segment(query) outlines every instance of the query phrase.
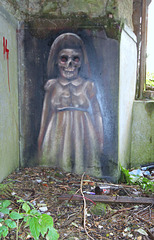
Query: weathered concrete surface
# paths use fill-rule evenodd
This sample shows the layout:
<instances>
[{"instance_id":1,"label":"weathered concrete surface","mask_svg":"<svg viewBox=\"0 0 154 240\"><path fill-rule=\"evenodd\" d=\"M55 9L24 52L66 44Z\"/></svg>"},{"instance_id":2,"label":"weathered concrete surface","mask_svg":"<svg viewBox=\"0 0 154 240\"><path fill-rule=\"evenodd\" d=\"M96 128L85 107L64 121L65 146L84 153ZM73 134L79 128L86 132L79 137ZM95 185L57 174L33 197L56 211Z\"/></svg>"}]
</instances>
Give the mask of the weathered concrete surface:
<instances>
[{"instance_id":1,"label":"weathered concrete surface","mask_svg":"<svg viewBox=\"0 0 154 240\"><path fill-rule=\"evenodd\" d=\"M0 0L0 4L9 12L13 14L18 20L22 20L31 21L35 19L41 18L42 20L46 19L62 18L66 17L66 19L71 15L78 16L82 15L90 18L106 16L120 20L127 24L129 27L133 28L132 23L133 0L95 0L77 0L79 1L73 0L51 0L53 1L45 0L7 0Z\"/></svg>"},{"instance_id":2,"label":"weathered concrete surface","mask_svg":"<svg viewBox=\"0 0 154 240\"><path fill-rule=\"evenodd\" d=\"M133 29L132 17L133 13L133 1L131 0L116 0L117 4L117 15L118 19L120 19L124 22L122 23L128 24L126 25L132 29Z\"/></svg>"},{"instance_id":3,"label":"weathered concrete surface","mask_svg":"<svg viewBox=\"0 0 154 240\"><path fill-rule=\"evenodd\" d=\"M18 128L18 93L17 70L17 51L16 30L17 24L15 20L11 16L6 13L2 7L0 7L0 182L5 177L11 172L18 167L19 163L19 152L18 141L19 137Z\"/></svg>"},{"instance_id":4,"label":"weathered concrete surface","mask_svg":"<svg viewBox=\"0 0 154 240\"><path fill-rule=\"evenodd\" d=\"M123 31L122 32L120 44L120 69L119 90L119 149L118 153L119 157L119 162L120 162L122 166L128 167L130 158L131 136L132 115L133 103L135 97L136 75L137 54L136 43L136 38L135 36L129 28L125 26Z\"/></svg>"},{"instance_id":5,"label":"weathered concrete surface","mask_svg":"<svg viewBox=\"0 0 154 240\"><path fill-rule=\"evenodd\" d=\"M151 101L134 101L133 112L132 136L131 149L131 167L137 167L143 164L154 162L154 100L149 100Z\"/></svg>"}]
</instances>

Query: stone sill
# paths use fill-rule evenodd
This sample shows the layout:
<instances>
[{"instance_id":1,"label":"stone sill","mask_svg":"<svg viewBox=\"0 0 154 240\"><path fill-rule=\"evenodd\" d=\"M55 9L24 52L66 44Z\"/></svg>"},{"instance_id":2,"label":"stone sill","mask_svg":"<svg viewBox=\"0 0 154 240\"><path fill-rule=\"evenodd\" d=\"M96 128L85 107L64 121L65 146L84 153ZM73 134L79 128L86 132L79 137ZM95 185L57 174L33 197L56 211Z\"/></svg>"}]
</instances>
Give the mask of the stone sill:
<instances>
[{"instance_id":1,"label":"stone sill","mask_svg":"<svg viewBox=\"0 0 154 240\"><path fill-rule=\"evenodd\" d=\"M154 91L148 90L144 91L143 92L143 96L144 100L150 100L148 99L153 100L154 100Z\"/></svg>"}]
</instances>

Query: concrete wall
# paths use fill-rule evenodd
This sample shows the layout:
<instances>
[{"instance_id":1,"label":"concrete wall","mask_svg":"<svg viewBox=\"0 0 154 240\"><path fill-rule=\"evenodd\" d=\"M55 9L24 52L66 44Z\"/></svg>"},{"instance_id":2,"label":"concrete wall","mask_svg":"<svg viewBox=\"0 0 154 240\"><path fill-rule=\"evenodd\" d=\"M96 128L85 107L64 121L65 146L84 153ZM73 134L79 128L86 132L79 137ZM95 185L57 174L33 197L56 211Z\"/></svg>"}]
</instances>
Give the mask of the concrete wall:
<instances>
[{"instance_id":1,"label":"concrete wall","mask_svg":"<svg viewBox=\"0 0 154 240\"><path fill-rule=\"evenodd\" d=\"M136 38L135 36L129 28L125 26L123 31L122 32L120 44L120 68L119 89L119 143L119 161L123 166L128 167L130 158L131 136L132 114L133 104L134 99L135 95L136 77L136 67L137 59Z\"/></svg>"},{"instance_id":2,"label":"concrete wall","mask_svg":"<svg viewBox=\"0 0 154 240\"><path fill-rule=\"evenodd\" d=\"M143 164L154 162L154 101L150 100L152 101L134 101L133 114L132 132L131 151L131 167L138 167Z\"/></svg>"},{"instance_id":3,"label":"concrete wall","mask_svg":"<svg viewBox=\"0 0 154 240\"><path fill-rule=\"evenodd\" d=\"M133 103L135 94L136 76L136 39L132 31L133 28L132 23L133 0L107 0L103 1L99 0L92 1L82 0L77 1L73 0L67 0L51 1L45 0L40 4L40 0L15 0L10 4L8 0L0 0L0 5L2 5L19 20L26 20L29 24L29 29L33 36L33 45L39 48L43 41L47 41L50 33L54 30L56 34L64 29L71 29L74 25L74 32L78 29L95 27L98 29L103 26L107 32L107 37L119 41L120 36L120 56L117 52L117 60L120 64L119 69L119 88L116 95L119 100L118 139L112 138L118 145L118 160L125 167L129 166L131 160L131 166L136 166L143 163L154 161L154 150L153 139L154 132L153 120L154 116L152 102L135 102L133 107ZM22 114L22 110L26 112L31 101L35 100L35 94L27 100L24 96L24 88L28 85L30 90L37 87L38 80L35 85L31 83L34 78L28 78L28 74L25 70L26 68L25 64L27 56L26 47L25 43L28 45L30 36L26 34L27 40L25 41L24 32L24 25L18 29L18 47L19 51L17 64L17 47L16 36L17 22L0 7L0 47L1 51L0 58L0 77L1 81L0 96L0 181L19 165L19 151L18 144L19 138L18 125L18 96L17 65L19 66L20 103L19 105L22 109L24 105L26 110L21 109L20 114L20 125L23 124L24 119L28 118L26 114ZM20 164L24 166L24 160L22 156L23 149L27 143L23 137L22 127L20 130L21 150L20 148L21 160ZM125 26L121 34L121 22L126 23L130 28ZM35 147L28 141L28 147L33 149ZM109 143L107 148L113 148ZM105 70L110 68L108 63ZM117 125L115 124L115 131L117 131ZM35 67L39 64L36 60ZM30 111L33 116L35 111ZM133 113L133 126L132 123L132 111ZM110 110L106 103L106 109ZM116 114L113 110L111 115ZM109 137L109 132L105 135ZM38 119L34 122L37 124ZM9 54L7 59L8 49ZM111 85L114 90L114 85Z\"/></svg>"},{"instance_id":4,"label":"concrete wall","mask_svg":"<svg viewBox=\"0 0 154 240\"><path fill-rule=\"evenodd\" d=\"M116 2L117 6L117 16L119 20L120 18L122 22L126 24L127 24L128 27L132 29L133 29L132 17L133 13L133 0L116 0L117 4Z\"/></svg>"},{"instance_id":5,"label":"concrete wall","mask_svg":"<svg viewBox=\"0 0 154 240\"><path fill-rule=\"evenodd\" d=\"M17 19L21 21L25 20L29 21L36 20L40 17L43 19L54 19L58 17L60 19L66 17L66 21L71 14L74 18L78 16L83 16L84 18L87 16L91 18L105 16L109 14L111 18L120 19L126 23L130 27L133 29L132 20L133 4L133 0L76 0L62 0L56 1L42 0L44 1L36 0L12 0L14 1L6 0L0 0L0 3L7 11L12 13Z\"/></svg>"},{"instance_id":6,"label":"concrete wall","mask_svg":"<svg viewBox=\"0 0 154 240\"><path fill-rule=\"evenodd\" d=\"M11 172L18 167L19 163L19 152L18 141L19 137L18 126L18 92L17 69L17 47L16 34L17 22L9 15L5 11L1 6L0 8L0 182L5 177Z\"/></svg>"}]
</instances>

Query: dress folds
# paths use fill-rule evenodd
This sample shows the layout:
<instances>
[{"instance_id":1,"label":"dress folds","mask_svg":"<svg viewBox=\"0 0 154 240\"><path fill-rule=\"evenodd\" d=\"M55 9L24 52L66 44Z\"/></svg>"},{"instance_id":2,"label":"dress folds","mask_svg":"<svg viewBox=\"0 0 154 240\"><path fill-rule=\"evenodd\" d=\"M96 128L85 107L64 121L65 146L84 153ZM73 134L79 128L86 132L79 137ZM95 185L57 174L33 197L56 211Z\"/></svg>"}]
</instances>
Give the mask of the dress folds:
<instances>
[{"instance_id":1,"label":"dress folds","mask_svg":"<svg viewBox=\"0 0 154 240\"><path fill-rule=\"evenodd\" d=\"M103 127L101 114L98 102L96 96L96 90L93 82L85 80L79 77L77 79L70 81L61 78L48 80L45 86L45 98L43 108L40 132L38 142L39 147L40 165L57 166L68 172L74 172L80 174L84 172L97 177L101 177L100 159L103 147Z\"/></svg>"}]
</instances>

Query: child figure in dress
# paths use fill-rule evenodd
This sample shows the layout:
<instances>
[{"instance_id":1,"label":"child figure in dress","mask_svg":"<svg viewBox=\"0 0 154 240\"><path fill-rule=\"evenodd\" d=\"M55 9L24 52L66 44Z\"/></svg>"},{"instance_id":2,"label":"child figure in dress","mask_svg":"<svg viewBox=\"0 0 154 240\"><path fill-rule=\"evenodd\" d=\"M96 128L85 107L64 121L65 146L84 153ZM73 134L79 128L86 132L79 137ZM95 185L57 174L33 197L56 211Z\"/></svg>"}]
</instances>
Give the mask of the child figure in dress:
<instances>
[{"instance_id":1,"label":"child figure in dress","mask_svg":"<svg viewBox=\"0 0 154 240\"><path fill-rule=\"evenodd\" d=\"M87 78L89 69L88 60L84 44L80 37L72 33L65 33L56 38L51 47L48 60L48 75L52 78L45 84L45 94L39 138L38 139L38 143L40 162L43 165L59 167L66 171L78 173L80 174L84 172L93 176L101 177L100 156L102 154L103 144L103 129L102 118L98 101L96 95L96 89L94 83Z\"/></svg>"}]
</instances>

